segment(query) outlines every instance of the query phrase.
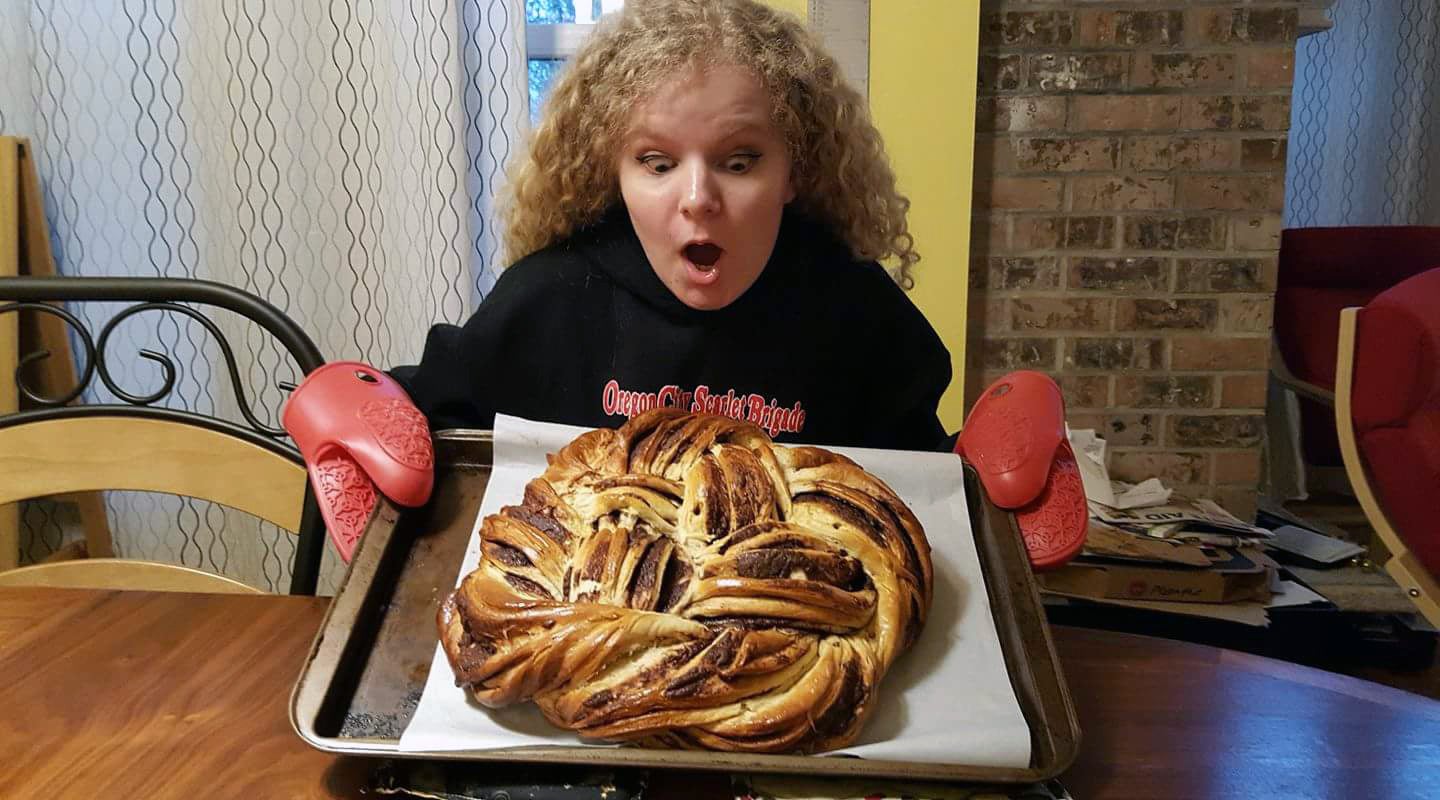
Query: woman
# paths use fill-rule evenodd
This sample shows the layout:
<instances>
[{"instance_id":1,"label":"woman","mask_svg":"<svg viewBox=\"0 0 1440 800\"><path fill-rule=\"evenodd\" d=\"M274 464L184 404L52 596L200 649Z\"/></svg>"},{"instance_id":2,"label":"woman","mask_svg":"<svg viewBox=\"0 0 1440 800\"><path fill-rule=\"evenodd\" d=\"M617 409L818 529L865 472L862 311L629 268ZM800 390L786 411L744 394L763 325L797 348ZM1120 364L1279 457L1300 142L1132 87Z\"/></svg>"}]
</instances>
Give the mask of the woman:
<instances>
[{"instance_id":1,"label":"woman","mask_svg":"<svg viewBox=\"0 0 1440 800\"><path fill-rule=\"evenodd\" d=\"M467 325L433 327L420 365L394 371L434 427L490 427L497 411L543 421L611 428L649 407L669 406L751 420L782 441L932 450L949 444L935 411L951 376L949 355L937 335L900 289L918 258L906 229L906 209L863 100L810 32L792 18L751 0L631 0L619 14L602 22L557 84L525 157L512 174L505 214L507 256L513 261ZM876 262L889 256L898 267L894 279Z\"/></svg>"}]
</instances>

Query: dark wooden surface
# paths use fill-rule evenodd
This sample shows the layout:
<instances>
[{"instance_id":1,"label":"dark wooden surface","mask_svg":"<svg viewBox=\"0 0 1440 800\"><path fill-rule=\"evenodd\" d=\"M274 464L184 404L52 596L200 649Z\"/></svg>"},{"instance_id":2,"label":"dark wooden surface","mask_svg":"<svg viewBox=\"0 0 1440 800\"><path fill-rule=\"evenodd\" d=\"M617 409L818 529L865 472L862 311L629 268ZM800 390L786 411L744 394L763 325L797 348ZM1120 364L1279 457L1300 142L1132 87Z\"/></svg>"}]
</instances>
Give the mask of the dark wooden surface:
<instances>
[{"instance_id":1,"label":"dark wooden surface","mask_svg":"<svg viewBox=\"0 0 1440 800\"><path fill-rule=\"evenodd\" d=\"M1076 798L1278 798L1440 798L1440 702L1373 683L1231 650L1134 635L1054 627L1057 646L1084 733L1080 759L1062 779Z\"/></svg>"},{"instance_id":2,"label":"dark wooden surface","mask_svg":"<svg viewBox=\"0 0 1440 800\"><path fill-rule=\"evenodd\" d=\"M282 596L220 596L43 589L0 589L0 798L98 797L228 797L357 798L375 762L321 754L297 739L288 720L288 696L325 609L325 600ZM1079 762L1061 778L1077 799L1108 798L1332 797L1401 798L1440 797L1440 703L1382 686L1231 651L1129 635L1056 627L1055 637L1086 736ZM698 776L671 775L654 782L650 796L721 796L724 782Z\"/></svg>"},{"instance_id":3,"label":"dark wooden surface","mask_svg":"<svg viewBox=\"0 0 1440 800\"><path fill-rule=\"evenodd\" d=\"M341 759L308 748L292 731L288 718L288 697L327 605L326 599L267 595L223 595L19 588L0 590L0 798L183 798L238 797L302 799L356 797L369 775L368 763Z\"/></svg>"}]
</instances>

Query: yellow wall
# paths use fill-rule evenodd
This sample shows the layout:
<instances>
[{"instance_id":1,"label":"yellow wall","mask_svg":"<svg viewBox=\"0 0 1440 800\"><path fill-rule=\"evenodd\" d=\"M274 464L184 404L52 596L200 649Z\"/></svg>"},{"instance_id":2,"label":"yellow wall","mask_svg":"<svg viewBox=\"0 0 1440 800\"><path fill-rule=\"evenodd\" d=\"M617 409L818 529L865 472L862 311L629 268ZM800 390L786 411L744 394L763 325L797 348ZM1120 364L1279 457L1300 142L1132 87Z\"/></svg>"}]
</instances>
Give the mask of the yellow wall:
<instances>
[{"instance_id":1,"label":"yellow wall","mask_svg":"<svg viewBox=\"0 0 1440 800\"><path fill-rule=\"evenodd\" d=\"M773 7L788 11L798 16L802 20L808 20L808 0L765 0L765 2Z\"/></svg>"},{"instance_id":2,"label":"yellow wall","mask_svg":"<svg viewBox=\"0 0 1440 800\"><path fill-rule=\"evenodd\" d=\"M970 214L979 33L979 0L871 0L869 87L870 106L897 174L900 191L913 201L908 224L922 258L916 269L916 287L910 296L932 323L951 353L954 378L941 404L941 418L948 431L958 430L963 420L964 369L970 238Z\"/></svg>"},{"instance_id":3,"label":"yellow wall","mask_svg":"<svg viewBox=\"0 0 1440 800\"><path fill-rule=\"evenodd\" d=\"M963 420L971 197L979 28L979 0L872 0L870 7L869 97L872 114L884 138L902 192L913 202L908 221L922 259L916 270L916 287L910 295L944 341L952 357L953 381L940 406L941 419L949 431L958 430ZM808 19L808 0L766 0L769 4Z\"/></svg>"}]
</instances>

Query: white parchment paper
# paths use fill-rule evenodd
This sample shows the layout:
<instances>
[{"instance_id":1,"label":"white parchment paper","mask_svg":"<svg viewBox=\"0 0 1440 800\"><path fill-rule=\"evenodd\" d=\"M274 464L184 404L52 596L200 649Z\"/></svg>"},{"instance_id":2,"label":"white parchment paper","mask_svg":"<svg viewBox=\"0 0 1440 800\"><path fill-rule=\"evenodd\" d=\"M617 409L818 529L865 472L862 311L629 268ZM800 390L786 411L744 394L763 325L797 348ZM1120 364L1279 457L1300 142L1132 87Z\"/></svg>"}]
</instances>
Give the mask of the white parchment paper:
<instances>
[{"instance_id":1,"label":"white parchment paper","mask_svg":"<svg viewBox=\"0 0 1440 800\"><path fill-rule=\"evenodd\" d=\"M886 482L909 505L922 524L932 547L935 589L930 617L916 646L900 657L881 683L879 701L858 742L843 752L863 757L977 766L1024 767L1030 762L1030 735L1009 679L992 616L969 521L960 459L949 454L832 447ZM497 749L539 745L596 746L547 723L532 703L499 710L485 709L454 684L454 675L439 645L415 716L399 741L401 751ZM519 504L525 484L546 470L546 454L556 452L586 429L498 415L495 424L495 464L463 562L457 567L456 584L479 564L479 522L505 505Z\"/></svg>"}]
</instances>

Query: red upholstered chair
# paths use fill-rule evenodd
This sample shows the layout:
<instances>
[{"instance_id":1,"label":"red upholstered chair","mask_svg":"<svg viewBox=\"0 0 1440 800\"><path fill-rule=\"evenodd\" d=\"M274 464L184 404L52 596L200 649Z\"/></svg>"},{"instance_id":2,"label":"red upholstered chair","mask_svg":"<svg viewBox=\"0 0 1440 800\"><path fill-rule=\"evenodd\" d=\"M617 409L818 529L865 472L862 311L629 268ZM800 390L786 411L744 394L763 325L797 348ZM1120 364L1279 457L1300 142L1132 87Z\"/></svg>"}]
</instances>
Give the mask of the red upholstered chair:
<instances>
[{"instance_id":1,"label":"red upholstered chair","mask_svg":"<svg viewBox=\"0 0 1440 800\"><path fill-rule=\"evenodd\" d=\"M1439 267L1403 281L1362 307L1341 311L1336 372L1336 424L1345 467L1366 515L1392 556L1385 567L1433 625L1440 626L1440 271Z\"/></svg>"},{"instance_id":2,"label":"red upholstered chair","mask_svg":"<svg viewBox=\"0 0 1440 800\"><path fill-rule=\"evenodd\" d=\"M1340 311L1345 308L1366 305L1380 293L1414 275L1440 265L1440 227L1416 226L1378 226L1374 227L1325 227L1286 229L1282 233L1274 313L1274 337L1280 358L1271 359L1277 379L1300 395L1302 448L1307 463L1321 467L1339 467L1342 462L1333 422L1333 392L1335 388L1336 345Z\"/></svg>"}]
</instances>

